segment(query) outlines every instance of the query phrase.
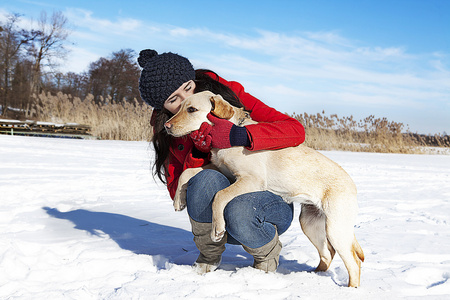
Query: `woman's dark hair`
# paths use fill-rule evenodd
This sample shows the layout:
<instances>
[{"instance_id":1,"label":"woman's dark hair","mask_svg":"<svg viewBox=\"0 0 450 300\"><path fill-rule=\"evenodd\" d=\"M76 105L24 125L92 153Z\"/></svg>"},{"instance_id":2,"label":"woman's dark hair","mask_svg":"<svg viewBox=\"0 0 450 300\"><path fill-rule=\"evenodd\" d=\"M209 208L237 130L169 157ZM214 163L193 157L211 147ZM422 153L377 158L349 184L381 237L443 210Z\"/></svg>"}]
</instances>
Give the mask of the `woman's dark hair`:
<instances>
[{"instance_id":1,"label":"woman's dark hair","mask_svg":"<svg viewBox=\"0 0 450 300\"><path fill-rule=\"evenodd\" d=\"M165 184L166 180L165 176L167 172L169 149L173 141L173 137L166 132L164 125L173 115L173 114L164 108L163 109L153 111L152 122L154 132L152 141L155 152L155 161L153 167L154 174ZM195 70L195 93L208 90L215 94L219 94L227 101L234 106L239 107L243 106L238 97L229 87L219 82L219 77L216 73L209 70L201 69Z\"/></svg>"}]
</instances>

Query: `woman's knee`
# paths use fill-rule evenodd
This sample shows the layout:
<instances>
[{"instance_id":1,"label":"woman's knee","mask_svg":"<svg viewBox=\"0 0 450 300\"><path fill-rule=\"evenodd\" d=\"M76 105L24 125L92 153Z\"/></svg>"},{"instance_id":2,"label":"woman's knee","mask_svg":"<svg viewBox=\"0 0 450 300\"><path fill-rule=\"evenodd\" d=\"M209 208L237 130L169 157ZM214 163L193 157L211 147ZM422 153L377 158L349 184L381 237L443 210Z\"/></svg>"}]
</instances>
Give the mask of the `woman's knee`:
<instances>
[{"instance_id":1,"label":"woman's knee","mask_svg":"<svg viewBox=\"0 0 450 300\"><path fill-rule=\"evenodd\" d=\"M189 180L187 190L186 198L188 213L194 220L201 222L206 222L205 216L211 214L211 203L213 200L216 193L230 185L230 183L226 177L221 173L215 170L206 169L201 171Z\"/></svg>"},{"instance_id":2,"label":"woman's knee","mask_svg":"<svg viewBox=\"0 0 450 300\"><path fill-rule=\"evenodd\" d=\"M293 218L293 205L288 204L282 200L282 198L268 191L261 191L263 192L258 192L241 195L232 200L226 207L224 212L224 216L227 223L227 230L235 234L244 234L248 232L250 228L257 229L262 229L268 222L277 228L279 234L285 232L289 227Z\"/></svg>"},{"instance_id":3,"label":"woman's knee","mask_svg":"<svg viewBox=\"0 0 450 300\"><path fill-rule=\"evenodd\" d=\"M252 202L248 198L248 194L244 194L236 197L230 202L226 205L224 212L224 216L228 223L234 224L239 223L249 222L249 221L254 219L258 210L253 207Z\"/></svg>"},{"instance_id":4,"label":"woman's knee","mask_svg":"<svg viewBox=\"0 0 450 300\"><path fill-rule=\"evenodd\" d=\"M231 185L228 179L223 174L216 170L210 169L206 169L201 171L191 178L188 183L188 188L204 188L215 187L215 186L219 187Z\"/></svg>"},{"instance_id":5,"label":"woman's knee","mask_svg":"<svg viewBox=\"0 0 450 300\"><path fill-rule=\"evenodd\" d=\"M259 215L261 212L258 208L254 207L254 206L250 198L252 197L251 194L245 194L237 197L232 200L225 208L224 213L224 217L226 221L227 231L236 237L245 235L251 233L255 228L260 227L263 221Z\"/></svg>"}]
</instances>

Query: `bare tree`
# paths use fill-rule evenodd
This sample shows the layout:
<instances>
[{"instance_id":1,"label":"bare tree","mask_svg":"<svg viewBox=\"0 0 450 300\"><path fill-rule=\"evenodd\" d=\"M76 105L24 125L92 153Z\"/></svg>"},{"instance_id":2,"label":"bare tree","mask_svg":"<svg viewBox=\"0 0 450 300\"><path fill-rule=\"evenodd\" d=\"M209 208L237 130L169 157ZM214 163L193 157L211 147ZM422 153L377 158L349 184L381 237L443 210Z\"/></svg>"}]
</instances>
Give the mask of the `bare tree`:
<instances>
[{"instance_id":1,"label":"bare tree","mask_svg":"<svg viewBox=\"0 0 450 300\"><path fill-rule=\"evenodd\" d=\"M30 100L30 91L31 69L32 63L26 60L22 60L17 62L15 66L13 71L14 75L11 84L11 95L13 95L11 102L11 106L21 109L28 117L28 111Z\"/></svg>"},{"instance_id":2,"label":"bare tree","mask_svg":"<svg viewBox=\"0 0 450 300\"><path fill-rule=\"evenodd\" d=\"M69 94L75 97L84 98L86 97L88 93L86 87L88 78L87 73L84 72L79 74L73 72L69 72L64 75L64 81L61 87L61 91L66 94Z\"/></svg>"},{"instance_id":3,"label":"bare tree","mask_svg":"<svg viewBox=\"0 0 450 300\"><path fill-rule=\"evenodd\" d=\"M41 88L41 79L44 62L46 66L53 67L57 64L57 60L64 59L68 52L65 46L65 44L70 33L68 26L68 19L59 11L53 13L51 17L48 19L46 12L42 12L38 24L38 29L40 33L30 50L30 53L33 58L34 64L32 70L31 92L39 93Z\"/></svg>"},{"instance_id":4,"label":"bare tree","mask_svg":"<svg viewBox=\"0 0 450 300\"><path fill-rule=\"evenodd\" d=\"M61 92L65 94L80 98L85 98L89 92L87 88L88 84L88 74L84 72L79 74L72 72L64 73L58 72L49 78L47 75L48 80L43 83L43 86L46 92L56 93Z\"/></svg>"},{"instance_id":5,"label":"bare tree","mask_svg":"<svg viewBox=\"0 0 450 300\"><path fill-rule=\"evenodd\" d=\"M0 98L0 103L3 107L2 114L5 114L7 109L8 105L12 104L10 100L10 93L13 70L14 67L19 60L22 48L27 45L37 37L40 33L34 30L29 31L24 29L19 29L17 25L20 18L20 14L11 14L7 16L7 22L2 26L0 26L0 67L1 71L0 78L2 79L0 85L1 89Z\"/></svg>"},{"instance_id":6,"label":"bare tree","mask_svg":"<svg viewBox=\"0 0 450 300\"><path fill-rule=\"evenodd\" d=\"M140 69L135 59L136 55L135 51L130 49L124 49L112 53L111 66L111 75L110 84L112 89L111 92L111 96L115 101L130 100L134 98L139 99L138 80L140 73Z\"/></svg>"},{"instance_id":7,"label":"bare tree","mask_svg":"<svg viewBox=\"0 0 450 300\"><path fill-rule=\"evenodd\" d=\"M117 52L113 52L110 58L101 58L91 64L88 71L89 79L89 92L92 93L97 101L102 98L109 98L116 101L140 99L140 96L137 83L139 79L140 69L135 59L136 55L135 51L130 49L123 49Z\"/></svg>"}]
</instances>

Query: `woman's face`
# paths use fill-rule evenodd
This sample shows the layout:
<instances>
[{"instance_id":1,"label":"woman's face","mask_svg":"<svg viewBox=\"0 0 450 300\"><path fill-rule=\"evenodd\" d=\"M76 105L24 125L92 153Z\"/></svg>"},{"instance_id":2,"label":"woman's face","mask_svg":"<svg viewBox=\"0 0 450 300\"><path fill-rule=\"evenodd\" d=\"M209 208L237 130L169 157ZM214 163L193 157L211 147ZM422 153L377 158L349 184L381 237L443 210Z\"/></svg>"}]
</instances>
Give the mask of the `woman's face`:
<instances>
[{"instance_id":1,"label":"woman's face","mask_svg":"<svg viewBox=\"0 0 450 300\"><path fill-rule=\"evenodd\" d=\"M165 108L172 113L175 114L179 111L182 101L183 101L188 97L194 94L194 91L196 86L194 81L190 79L190 81L184 83L174 92L168 97L164 103L164 108Z\"/></svg>"}]
</instances>

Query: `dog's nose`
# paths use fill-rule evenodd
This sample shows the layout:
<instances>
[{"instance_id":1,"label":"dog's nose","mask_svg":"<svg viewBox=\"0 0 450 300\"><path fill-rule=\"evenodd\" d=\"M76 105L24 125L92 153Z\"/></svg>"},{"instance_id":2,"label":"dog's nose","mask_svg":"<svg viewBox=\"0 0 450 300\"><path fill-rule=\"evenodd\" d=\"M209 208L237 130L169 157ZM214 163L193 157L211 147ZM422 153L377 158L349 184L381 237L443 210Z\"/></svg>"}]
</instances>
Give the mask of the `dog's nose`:
<instances>
[{"instance_id":1,"label":"dog's nose","mask_svg":"<svg viewBox=\"0 0 450 300\"><path fill-rule=\"evenodd\" d=\"M172 126L173 125L169 123L165 123L164 126L166 129L170 129Z\"/></svg>"}]
</instances>

